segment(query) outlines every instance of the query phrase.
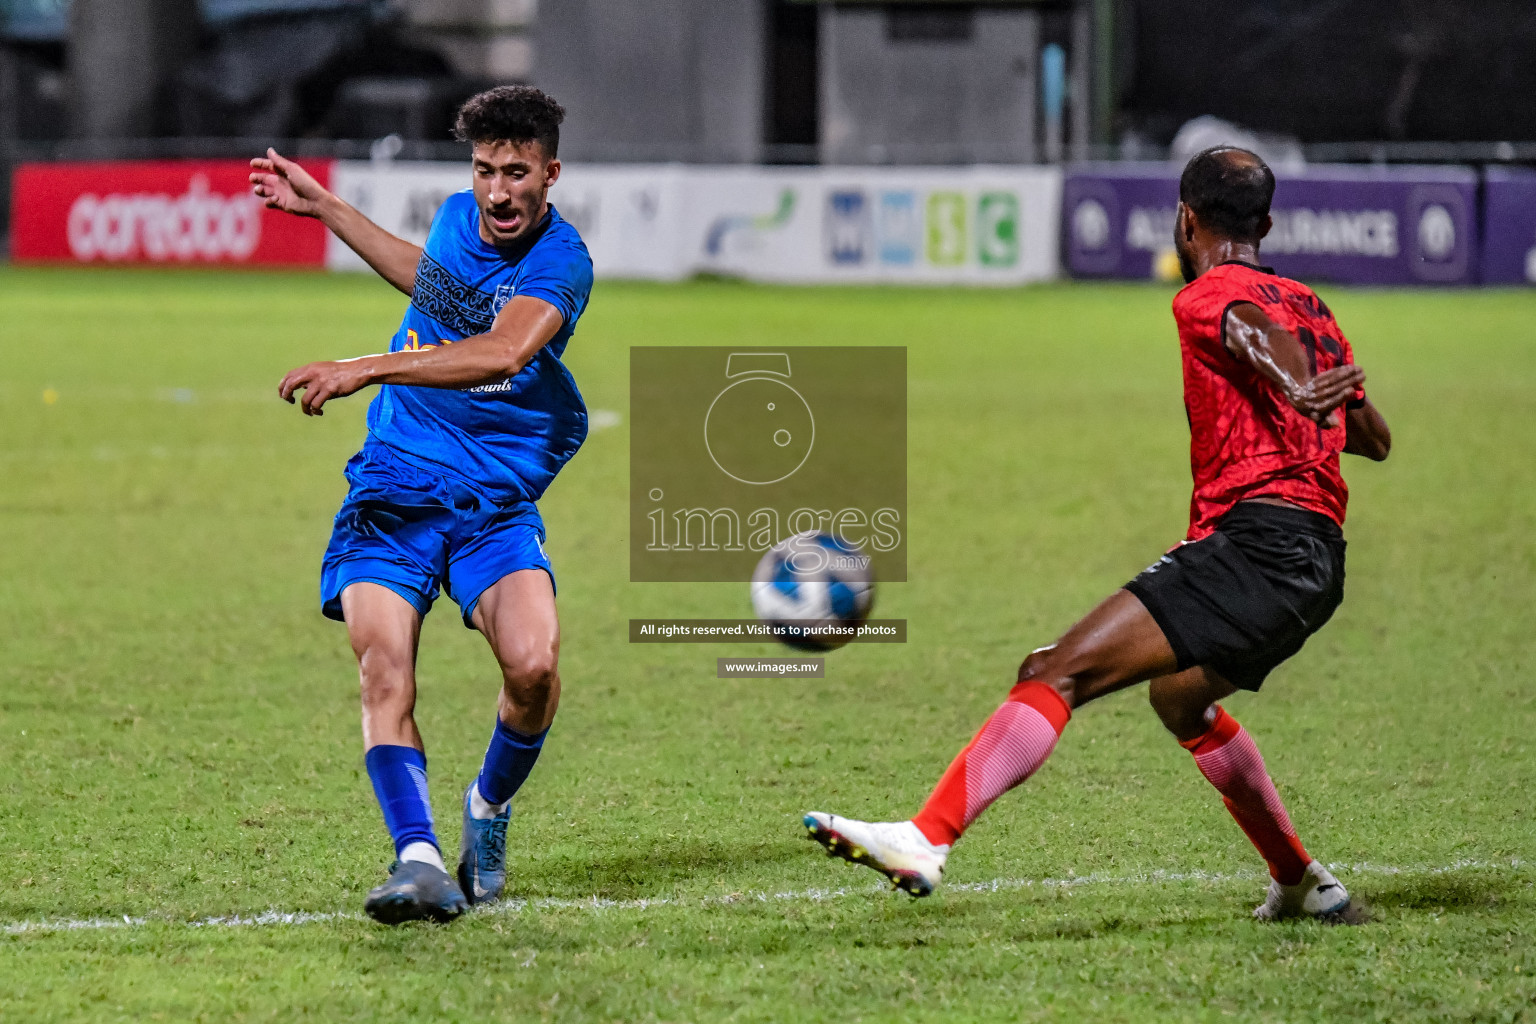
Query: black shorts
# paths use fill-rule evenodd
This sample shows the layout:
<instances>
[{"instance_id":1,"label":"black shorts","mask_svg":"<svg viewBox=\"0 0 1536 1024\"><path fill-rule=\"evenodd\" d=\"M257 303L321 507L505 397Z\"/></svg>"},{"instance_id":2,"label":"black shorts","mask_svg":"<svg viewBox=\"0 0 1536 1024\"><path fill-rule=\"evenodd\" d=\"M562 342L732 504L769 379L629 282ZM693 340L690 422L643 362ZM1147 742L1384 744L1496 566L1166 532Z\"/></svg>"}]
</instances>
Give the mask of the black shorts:
<instances>
[{"instance_id":1,"label":"black shorts","mask_svg":"<svg viewBox=\"0 0 1536 1024\"><path fill-rule=\"evenodd\" d=\"M1125 586L1150 612L1176 654L1180 671L1198 665L1213 668L1238 688L1257 691L1271 670L1301 649L1306 640L1327 622L1342 601L1345 572L1345 543L1340 528L1328 517L1311 511L1250 501L1239 503L1220 520L1210 537L1175 548Z\"/></svg>"}]
</instances>

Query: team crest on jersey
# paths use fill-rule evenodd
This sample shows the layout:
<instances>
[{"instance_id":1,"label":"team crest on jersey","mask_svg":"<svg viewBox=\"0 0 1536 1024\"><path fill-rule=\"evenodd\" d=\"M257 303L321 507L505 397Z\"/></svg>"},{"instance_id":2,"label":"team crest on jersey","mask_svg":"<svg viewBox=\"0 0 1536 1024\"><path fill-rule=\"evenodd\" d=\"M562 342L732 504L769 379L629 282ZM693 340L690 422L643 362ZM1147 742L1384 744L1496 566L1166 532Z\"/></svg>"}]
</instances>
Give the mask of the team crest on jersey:
<instances>
[{"instance_id":1,"label":"team crest on jersey","mask_svg":"<svg viewBox=\"0 0 1536 1024\"><path fill-rule=\"evenodd\" d=\"M493 316L499 313L515 293L515 286L509 283L498 285L492 303L492 308Z\"/></svg>"}]
</instances>

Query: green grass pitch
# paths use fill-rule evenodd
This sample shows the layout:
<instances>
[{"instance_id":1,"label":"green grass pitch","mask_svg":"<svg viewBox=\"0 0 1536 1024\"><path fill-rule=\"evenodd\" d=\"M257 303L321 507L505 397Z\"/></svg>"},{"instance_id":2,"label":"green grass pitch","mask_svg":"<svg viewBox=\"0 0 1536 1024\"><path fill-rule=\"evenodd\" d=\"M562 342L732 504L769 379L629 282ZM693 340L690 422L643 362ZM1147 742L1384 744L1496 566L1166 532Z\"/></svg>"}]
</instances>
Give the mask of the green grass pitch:
<instances>
[{"instance_id":1,"label":"green grass pitch","mask_svg":"<svg viewBox=\"0 0 1536 1024\"><path fill-rule=\"evenodd\" d=\"M274 397L281 373L301 362L379 350L405 300L367 277L11 270L0 280L0 1019L735 1021L1531 1020L1536 1017L1536 683L1536 339L1536 295L1511 292L1386 293L1327 290L1397 438L1386 465L1351 459L1350 582L1343 610L1262 692L1227 704L1257 738L1305 840L1372 909L1365 927L1257 926L1247 914L1263 892L1262 864L1136 689L1081 711L1041 774L995 806L950 858L950 888L924 902L876 889L876 875L819 856L798 823L807 808L878 818L906 816L1011 682L1018 661L1182 536L1188 497L1185 426L1168 289L1147 286L1057 286L1001 291L599 285L567 358L592 408L617 411L620 425L596 432L544 500L564 627L562 715L512 821L510 890L525 901L445 927L382 928L356 915L391 854L362 766L354 669L342 628L318 615L316 574L349 457L361 440L366 397L337 402L312 421ZM910 583L883 588L879 614L910 620L910 643L837 651L820 682L717 681L714 657L769 648L626 644L629 617L747 615L746 587L627 583L627 347L670 343L768 344L904 344L910 349ZM444 845L457 849L456 796L480 761L497 681L487 649L445 606L427 620L418 704ZM198 924L272 910L323 915L284 924Z\"/></svg>"}]
</instances>

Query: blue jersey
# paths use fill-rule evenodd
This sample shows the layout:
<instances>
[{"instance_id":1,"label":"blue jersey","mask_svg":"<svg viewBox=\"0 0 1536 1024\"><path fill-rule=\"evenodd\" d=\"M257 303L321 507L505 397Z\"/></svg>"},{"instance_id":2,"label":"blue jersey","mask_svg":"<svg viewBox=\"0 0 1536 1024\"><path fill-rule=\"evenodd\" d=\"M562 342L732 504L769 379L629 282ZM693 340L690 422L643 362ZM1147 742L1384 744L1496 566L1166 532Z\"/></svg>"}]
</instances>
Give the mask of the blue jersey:
<instances>
[{"instance_id":1,"label":"blue jersey","mask_svg":"<svg viewBox=\"0 0 1536 1024\"><path fill-rule=\"evenodd\" d=\"M505 501L536 500L582 444L587 432L587 412L576 385L560 358L587 303L593 279L591 257L574 227L551 206L546 219L517 253L505 253L485 242L479 234L479 212L472 191L466 190L450 196L436 214L417 269L410 305L389 347L392 352L446 344L489 331L495 316L513 295L534 296L553 305L564 319L561 328L519 373L502 381L461 389L383 384L368 413L369 440L383 442L407 459L459 476Z\"/></svg>"}]
</instances>

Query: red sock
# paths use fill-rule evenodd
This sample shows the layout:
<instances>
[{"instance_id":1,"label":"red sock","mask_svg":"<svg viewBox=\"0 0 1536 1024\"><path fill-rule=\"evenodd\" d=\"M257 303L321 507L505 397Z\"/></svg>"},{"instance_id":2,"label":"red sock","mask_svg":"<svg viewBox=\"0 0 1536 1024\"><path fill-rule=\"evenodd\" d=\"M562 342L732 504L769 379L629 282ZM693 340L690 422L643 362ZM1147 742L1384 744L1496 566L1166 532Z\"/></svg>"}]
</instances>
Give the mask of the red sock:
<instances>
[{"instance_id":1,"label":"red sock","mask_svg":"<svg viewBox=\"0 0 1536 1024\"><path fill-rule=\"evenodd\" d=\"M1311 859L1298 838L1256 746L1246 730L1218 705L1215 719L1209 731L1197 739L1180 743L1192 753L1201 772L1221 794L1228 810L1267 862L1272 876L1284 885L1300 882Z\"/></svg>"},{"instance_id":2,"label":"red sock","mask_svg":"<svg viewBox=\"0 0 1536 1024\"><path fill-rule=\"evenodd\" d=\"M1023 782L1047 759L1072 713L1055 688L1037 681L1020 682L1011 691L1008 699L986 722L948 768L920 813L912 820L928 840L935 845L950 845L1001 794Z\"/></svg>"}]
</instances>

